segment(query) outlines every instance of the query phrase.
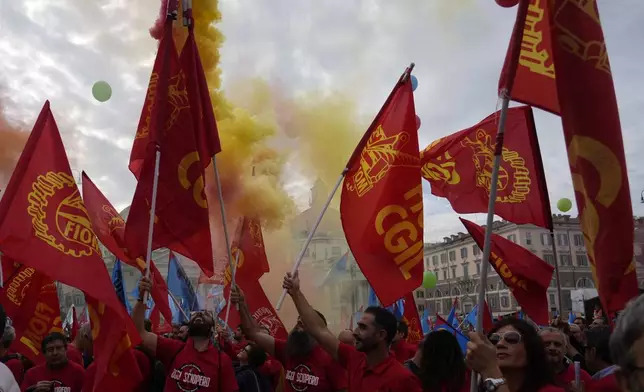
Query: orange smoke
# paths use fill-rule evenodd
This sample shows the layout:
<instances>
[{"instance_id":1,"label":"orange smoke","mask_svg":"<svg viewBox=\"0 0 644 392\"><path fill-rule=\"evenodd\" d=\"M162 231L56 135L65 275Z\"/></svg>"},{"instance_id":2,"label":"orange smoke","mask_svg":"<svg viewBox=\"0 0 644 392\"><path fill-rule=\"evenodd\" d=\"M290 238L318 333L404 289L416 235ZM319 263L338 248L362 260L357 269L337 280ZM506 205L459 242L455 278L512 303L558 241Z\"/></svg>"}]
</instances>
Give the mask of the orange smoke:
<instances>
[{"instance_id":1,"label":"orange smoke","mask_svg":"<svg viewBox=\"0 0 644 392\"><path fill-rule=\"evenodd\" d=\"M4 102L0 100L0 183L0 189L4 189L9 180L28 137L29 133L24 131L18 126L12 124L6 117Z\"/></svg>"}]
</instances>

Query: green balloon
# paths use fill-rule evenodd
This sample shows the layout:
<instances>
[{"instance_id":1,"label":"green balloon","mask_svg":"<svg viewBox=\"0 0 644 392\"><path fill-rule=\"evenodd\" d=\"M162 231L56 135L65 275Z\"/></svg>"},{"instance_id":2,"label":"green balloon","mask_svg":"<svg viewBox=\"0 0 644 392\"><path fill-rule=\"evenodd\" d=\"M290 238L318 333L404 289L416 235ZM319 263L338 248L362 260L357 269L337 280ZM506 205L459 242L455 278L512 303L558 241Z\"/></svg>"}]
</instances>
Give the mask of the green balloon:
<instances>
[{"instance_id":1,"label":"green balloon","mask_svg":"<svg viewBox=\"0 0 644 392\"><path fill-rule=\"evenodd\" d=\"M427 289L431 289L435 287L437 282L437 278L435 274L431 271L425 271L423 277L422 287Z\"/></svg>"},{"instance_id":2,"label":"green balloon","mask_svg":"<svg viewBox=\"0 0 644 392\"><path fill-rule=\"evenodd\" d=\"M111 98L112 92L111 86L107 82L103 81L97 81L92 88L92 92L93 96L97 101L101 102L105 102Z\"/></svg>"},{"instance_id":3,"label":"green balloon","mask_svg":"<svg viewBox=\"0 0 644 392\"><path fill-rule=\"evenodd\" d=\"M566 212L570 210L572 207L572 203L570 199L566 198L561 198L558 202L557 204L557 208L562 212Z\"/></svg>"}]
</instances>

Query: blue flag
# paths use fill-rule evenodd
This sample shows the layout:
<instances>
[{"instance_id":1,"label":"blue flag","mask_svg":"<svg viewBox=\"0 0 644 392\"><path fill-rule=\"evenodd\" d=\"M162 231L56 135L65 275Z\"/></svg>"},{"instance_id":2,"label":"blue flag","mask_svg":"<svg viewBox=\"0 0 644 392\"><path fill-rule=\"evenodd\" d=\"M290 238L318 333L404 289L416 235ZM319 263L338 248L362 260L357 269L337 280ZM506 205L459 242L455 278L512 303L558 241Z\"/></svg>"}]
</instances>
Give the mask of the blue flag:
<instances>
[{"instance_id":1,"label":"blue flag","mask_svg":"<svg viewBox=\"0 0 644 392\"><path fill-rule=\"evenodd\" d=\"M333 267L329 271L324 278L321 283L317 284L318 288L319 287L329 284L337 284L347 272L348 259L349 253L347 252L338 260L334 263Z\"/></svg>"},{"instance_id":2,"label":"blue flag","mask_svg":"<svg viewBox=\"0 0 644 392\"><path fill-rule=\"evenodd\" d=\"M175 255L171 251L169 260L168 269L167 283L169 291L174 295L187 317L189 317L191 311L199 310L199 305L196 293L190 281ZM178 323L185 321L182 313L179 311L179 319ZM171 305L175 301L170 301Z\"/></svg>"},{"instance_id":3,"label":"blue flag","mask_svg":"<svg viewBox=\"0 0 644 392\"><path fill-rule=\"evenodd\" d=\"M459 322L456 316L457 299L454 300L454 301L451 309L446 320L448 324L456 328L460 327L459 326Z\"/></svg>"},{"instance_id":4,"label":"blue flag","mask_svg":"<svg viewBox=\"0 0 644 392\"><path fill-rule=\"evenodd\" d=\"M371 307L375 307L380 306L380 303L374 291L370 285L369 287L369 291L368 306Z\"/></svg>"},{"instance_id":5,"label":"blue flag","mask_svg":"<svg viewBox=\"0 0 644 392\"><path fill-rule=\"evenodd\" d=\"M429 313L427 308L426 308L423 313L421 321L421 325L423 332L423 334L426 334L430 332L430 328L428 318L429 320Z\"/></svg>"},{"instance_id":6,"label":"blue flag","mask_svg":"<svg viewBox=\"0 0 644 392\"><path fill-rule=\"evenodd\" d=\"M126 290L125 285L123 278L122 267L120 259L116 259L113 270L112 275L112 281L118 298L121 302L126 308L129 314L132 310L132 307L127 298L125 294Z\"/></svg>"},{"instance_id":7,"label":"blue flag","mask_svg":"<svg viewBox=\"0 0 644 392\"><path fill-rule=\"evenodd\" d=\"M576 317L574 313L572 312L570 312L569 315L568 323L570 324L574 324L574 321Z\"/></svg>"}]
</instances>

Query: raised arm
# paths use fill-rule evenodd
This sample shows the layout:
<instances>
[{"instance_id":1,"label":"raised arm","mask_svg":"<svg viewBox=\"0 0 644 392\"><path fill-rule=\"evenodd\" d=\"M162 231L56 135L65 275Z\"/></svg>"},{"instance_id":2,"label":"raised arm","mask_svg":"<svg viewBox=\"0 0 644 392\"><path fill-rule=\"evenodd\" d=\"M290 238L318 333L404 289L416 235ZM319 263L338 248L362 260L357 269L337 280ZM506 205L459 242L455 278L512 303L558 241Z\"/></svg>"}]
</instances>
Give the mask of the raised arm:
<instances>
[{"instance_id":1,"label":"raised arm","mask_svg":"<svg viewBox=\"0 0 644 392\"><path fill-rule=\"evenodd\" d=\"M306 330L318 343L322 347L331 355L334 360L338 360L338 355L339 341L335 335L328 329L322 319L308 302L300 290L300 283L297 271L293 276L289 273L285 276L283 286L288 292L294 303Z\"/></svg>"},{"instance_id":2,"label":"raised arm","mask_svg":"<svg viewBox=\"0 0 644 392\"><path fill-rule=\"evenodd\" d=\"M144 293L149 293L151 286L151 281L143 276L139 283L139 297L132 311L131 316L134 323L142 339L142 343L151 353L154 357L156 355L157 341L157 335L151 332L146 331L145 326L145 317L146 307L143 300L144 296Z\"/></svg>"},{"instance_id":3,"label":"raised arm","mask_svg":"<svg viewBox=\"0 0 644 392\"><path fill-rule=\"evenodd\" d=\"M242 331L247 338L253 341L271 356L275 356L275 339L261 330L252 316L245 301L244 292L237 286L232 287L231 300L232 304L238 304Z\"/></svg>"}]
</instances>

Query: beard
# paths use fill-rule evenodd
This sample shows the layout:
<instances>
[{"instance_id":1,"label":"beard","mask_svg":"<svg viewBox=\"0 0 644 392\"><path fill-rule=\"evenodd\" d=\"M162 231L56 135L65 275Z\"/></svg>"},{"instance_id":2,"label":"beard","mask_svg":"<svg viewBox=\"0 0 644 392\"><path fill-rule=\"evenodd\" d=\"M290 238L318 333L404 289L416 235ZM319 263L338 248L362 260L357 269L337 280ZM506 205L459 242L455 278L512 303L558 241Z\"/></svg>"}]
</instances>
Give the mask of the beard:
<instances>
[{"instance_id":1,"label":"beard","mask_svg":"<svg viewBox=\"0 0 644 392\"><path fill-rule=\"evenodd\" d=\"M211 334L211 330L212 326L210 324L204 323L191 323L190 325L189 323L188 335L191 337L199 337L206 338L210 336Z\"/></svg>"},{"instance_id":2,"label":"beard","mask_svg":"<svg viewBox=\"0 0 644 392\"><path fill-rule=\"evenodd\" d=\"M292 330L290 333L287 340L287 344L286 351L288 356L291 357L301 358L309 355L313 349L316 343L314 339L305 331Z\"/></svg>"}]
</instances>

